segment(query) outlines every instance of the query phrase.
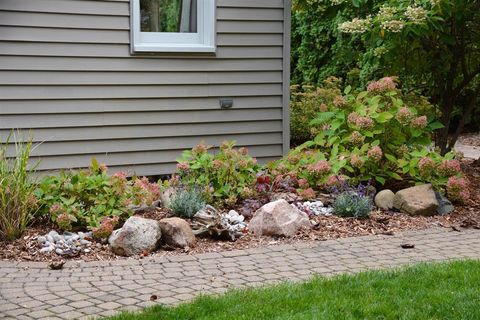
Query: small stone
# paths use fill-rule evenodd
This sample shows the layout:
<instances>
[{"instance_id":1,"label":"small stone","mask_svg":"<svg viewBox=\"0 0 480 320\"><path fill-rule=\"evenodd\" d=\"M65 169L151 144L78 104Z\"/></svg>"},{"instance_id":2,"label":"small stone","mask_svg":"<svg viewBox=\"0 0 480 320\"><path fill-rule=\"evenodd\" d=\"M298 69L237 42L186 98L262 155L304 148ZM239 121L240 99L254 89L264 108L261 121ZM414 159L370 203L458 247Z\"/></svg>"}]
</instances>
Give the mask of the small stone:
<instances>
[{"instance_id":1,"label":"small stone","mask_svg":"<svg viewBox=\"0 0 480 320\"><path fill-rule=\"evenodd\" d=\"M71 239L74 241L78 240L79 238L80 240L80 236L76 234L75 234L73 235L72 235Z\"/></svg>"},{"instance_id":2,"label":"small stone","mask_svg":"<svg viewBox=\"0 0 480 320\"><path fill-rule=\"evenodd\" d=\"M387 189L381 191L377 193L374 200L377 207L383 210L389 210L393 208L393 200L395 195L392 190Z\"/></svg>"},{"instance_id":3,"label":"small stone","mask_svg":"<svg viewBox=\"0 0 480 320\"><path fill-rule=\"evenodd\" d=\"M47 242L47 238L45 236L41 236L37 238L37 242L42 245L46 243Z\"/></svg>"},{"instance_id":4,"label":"small stone","mask_svg":"<svg viewBox=\"0 0 480 320\"><path fill-rule=\"evenodd\" d=\"M58 248L54 250L56 251L55 252L60 255L63 255L64 253L64 251L62 249Z\"/></svg>"},{"instance_id":5,"label":"small stone","mask_svg":"<svg viewBox=\"0 0 480 320\"><path fill-rule=\"evenodd\" d=\"M91 242L87 240L82 239L79 241L81 245L90 245L91 243Z\"/></svg>"},{"instance_id":6,"label":"small stone","mask_svg":"<svg viewBox=\"0 0 480 320\"><path fill-rule=\"evenodd\" d=\"M80 239L86 238L85 237L85 233L81 232L78 232L78 235Z\"/></svg>"},{"instance_id":7,"label":"small stone","mask_svg":"<svg viewBox=\"0 0 480 320\"><path fill-rule=\"evenodd\" d=\"M92 251L89 249L84 249L85 254L86 253L90 253Z\"/></svg>"},{"instance_id":8,"label":"small stone","mask_svg":"<svg viewBox=\"0 0 480 320\"><path fill-rule=\"evenodd\" d=\"M57 234L52 236L55 242L59 242L59 241L63 240L61 236Z\"/></svg>"},{"instance_id":9,"label":"small stone","mask_svg":"<svg viewBox=\"0 0 480 320\"><path fill-rule=\"evenodd\" d=\"M52 243L55 242L53 238L49 233L46 237L48 242Z\"/></svg>"},{"instance_id":10,"label":"small stone","mask_svg":"<svg viewBox=\"0 0 480 320\"><path fill-rule=\"evenodd\" d=\"M57 232L54 230L51 231L47 234L50 235L52 237L54 237L56 234L58 236L59 235L58 232Z\"/></svg>"},{"instance_id":11,"label":"small stone","mask_svg":"<svg viewBox=\"0 0 480 320\"><path fill-rule=\"evenodd\" d=\"M53 251L54 249L54 247L52 246L47 246L49 247L45 247L39 250L41 251L38 252L43 253L49 253Z\"/></svg>"}]
</instances>

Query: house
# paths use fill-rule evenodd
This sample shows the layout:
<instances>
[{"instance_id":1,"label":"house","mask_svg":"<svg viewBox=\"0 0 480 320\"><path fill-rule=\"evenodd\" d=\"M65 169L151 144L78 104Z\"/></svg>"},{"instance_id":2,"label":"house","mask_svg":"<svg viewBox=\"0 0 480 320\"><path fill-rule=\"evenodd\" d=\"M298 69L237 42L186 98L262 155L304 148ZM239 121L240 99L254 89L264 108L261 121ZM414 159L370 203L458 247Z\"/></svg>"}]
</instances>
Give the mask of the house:
<instances>
[{"instance_id":1,"label":"house","mask_svg":"<svg viewBox=\"0 0 480 320\"><path fill-rule=\"evenodd\" d=\"M0 139L4 140L12 129L30 130L34 141L42 143L33 153L35 159L41 159L38 171L87 167L93 156L115 170L129 170L142 175L170 174L180 153L201 141L218 146L223 140L236 140L238 145L245 146L262 162L282 156L289 149L289 132L288 128L290 0L0 0Z\"/></svg>"}]
</instances>

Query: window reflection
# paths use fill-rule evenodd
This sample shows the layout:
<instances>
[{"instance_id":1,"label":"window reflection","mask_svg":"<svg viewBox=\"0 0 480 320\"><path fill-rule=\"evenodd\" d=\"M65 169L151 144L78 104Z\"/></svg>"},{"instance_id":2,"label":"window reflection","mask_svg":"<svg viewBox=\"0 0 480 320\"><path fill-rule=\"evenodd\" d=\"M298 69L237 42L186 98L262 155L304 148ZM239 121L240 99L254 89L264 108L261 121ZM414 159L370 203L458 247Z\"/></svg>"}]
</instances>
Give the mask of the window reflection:
<instances>
[{"instance_id":1,"label":"window reflection","mask_svg":"<svg viewBox=\"0 0 480 320\"><path fill-rule=\"evenodd\" d=\"M140 0L141 20L141 32L162 32L197 33L197 0Z\"/></svg>"}]
</instances>

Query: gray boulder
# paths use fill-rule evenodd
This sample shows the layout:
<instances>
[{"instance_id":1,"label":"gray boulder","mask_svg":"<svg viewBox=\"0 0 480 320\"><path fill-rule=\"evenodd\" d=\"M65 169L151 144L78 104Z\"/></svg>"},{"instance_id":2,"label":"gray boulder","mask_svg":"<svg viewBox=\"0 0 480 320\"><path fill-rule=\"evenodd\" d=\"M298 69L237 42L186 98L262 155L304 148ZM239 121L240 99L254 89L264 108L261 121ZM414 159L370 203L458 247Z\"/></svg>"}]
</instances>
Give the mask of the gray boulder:
<instances>
[{"instance_id":1,"label":"gray boulder","mask_svg":"<svg viewBox=\"0 0 480 320\"><path fill-rule=\"evenodd\" d=\"M439 204L439 206L437 210L437 213L440 215L448 215L453 212L455 208L454 207L452 203L444 196L438 192L435 192L436 197Z\"/></svg>"},{"instance_id":2,"label":"gray boulder","mask_svg":"<svg viewBox=\"0 0 480 320\"><path fill-rule=\"evenodd\" d=\"M380 209L387 210L389 210L393 208L393 200L395 195L392 190L387 189L381 191L376 194L374 201L375 201L375 205Z\"/></svg>"},{"instance_id":3,"label":"gray boulder","mask_svg":"<svg viewBox=\"0 0 480 320\"><path fill-rule=\"evenodd\" d=\"M129 218L125 223L122 228L114 231L108 240L112 250L115 254L125 256L130 256L139 254L145 251L151 252L151 251L155 250L161 238L161 229L158 221L154 220L137 217L134 216Z\"/></svg>"},{"instance_id":4,"label":"gray boulder","mask_svg":"<svg viewBox=\"0 0 480 320\"><path fill-rule=\"evenodd\" d=\"M264 235L271 236L283 236L290 237L295 235L301 228L311 228L311 224L307 215L295 207L291 205L284 199L281 199L267 204L258 209L253 218L249 224L249 228L255 235L260 236Z\"/></svg>"},{"instance_id":5,"label":"gray boulder","mask_svg":"<svg viewBox=\"0 0 480 320\"><path fill-rule=\"evenodd\" d=\"M428 216L435 215L439 206L436 196L431 184L425 184L401 190L396 193L393 199L393 207L403 212L415 216L420 215L424 216Z\"/></svg>"},{"instance_id":6,"label":"gray boulder","mask_svg":"<svg viewBox=\"0 0 480 320\"><path fill-rule=\"evenodd\" d=\"M196 240L192 230L189 224L185 220L178 218L175 217L171 218L166 218L159 221L162 234L162 238L165 243L173 247L183 248L188 247L194 246Z\"/></svg>"}]
</instances>

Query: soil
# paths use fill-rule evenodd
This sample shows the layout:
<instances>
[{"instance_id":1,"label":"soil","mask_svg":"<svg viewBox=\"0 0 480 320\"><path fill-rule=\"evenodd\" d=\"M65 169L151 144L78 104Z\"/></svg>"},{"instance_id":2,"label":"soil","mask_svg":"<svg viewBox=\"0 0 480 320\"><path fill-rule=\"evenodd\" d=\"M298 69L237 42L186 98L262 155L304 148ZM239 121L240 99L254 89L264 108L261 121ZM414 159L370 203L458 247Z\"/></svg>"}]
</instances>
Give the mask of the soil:
<instances>
[{"instance_id":1,"label":"soil","mask_svg":"<svg viewBox=\"0 0 480 320\"><path fill-rule=\"evenodd\" d=\"M193 254L209 252L215 252L258 247L284 243L323 241L330 239L377 234L392 235L402 231L424 229L434 227L450 228L456 231L460 231L464 228L473 228L480 229L480 165L470 160L463 163L463 169L469 181L471 198L464 206L456 206L454 212L449 216L415 217L396 212L375 211L366 219L343 218L334 216L320 216L311 218L316 224L313 229L299 234L292 238L255 237L249 233L235 242L221 241L209 238L199 238L195 247L175 250L162 245L158 251L138 257L131 257L136 259L148 256L159 256L183 254ZM0 260L25 261L48 261L71 260L96 261L121 260L127 258L115 256L107 244L99 243L92 245L91 252L71 257L59 256L54 253L48 254L42 254L38 253L39 248L36 240L38 236L46 234L52 229L52 225L43 221L36 221L25 233L23 237L12 242L0 242ZM158 211L142 213L144 217L158 220L170 216L169 212L163 209L156 210Z\"/></svg>"}]
</instances>

